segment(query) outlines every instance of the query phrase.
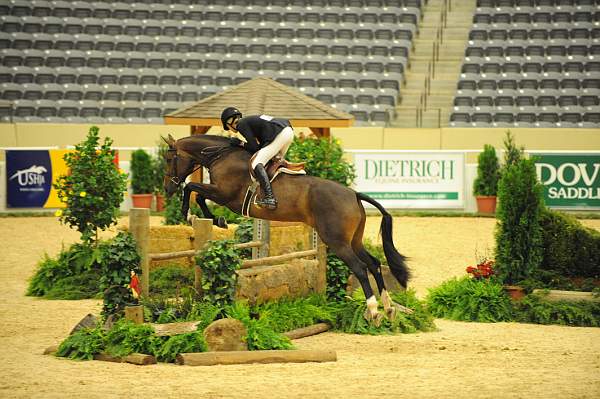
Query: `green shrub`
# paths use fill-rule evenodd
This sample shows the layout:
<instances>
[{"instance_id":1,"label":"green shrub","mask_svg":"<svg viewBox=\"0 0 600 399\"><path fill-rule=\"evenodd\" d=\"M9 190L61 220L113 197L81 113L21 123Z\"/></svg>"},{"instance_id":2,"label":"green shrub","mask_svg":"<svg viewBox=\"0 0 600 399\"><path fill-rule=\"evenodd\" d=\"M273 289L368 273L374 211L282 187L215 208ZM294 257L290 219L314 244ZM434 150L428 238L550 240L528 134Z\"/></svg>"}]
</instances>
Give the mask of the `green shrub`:
<instances>
[{"instance_id":1,"label":"green shrub","mask_svg":"<svg viewBox=\"0 0 600 399\"><path fill-rule=\"evenodd\" d=\"M152 158L153 169L154 185L154 189L156 193L160 194L164 194L164 179L166 171L167 166L166 159L166 155L168 151L168 145L162 140L158 140L158 151L155 157Z\"/></svg>"},{"instance_id":2,"label":"green shrub","mask_svg":"<svg viewBox=\"0 0 600 399\"><path fill-rule=\"evenodd\" d=\"M274 302L265 303L256 308L255 312L259 314L260 318L265 321L266 325L275 331L281 333L323 322L329 322L331 325L335 319L335 315L331 311L326 302L325 297L314 295L308 298L294 299L284 299Z\"/></svg>"},{"instance_id":3,"label":"green shrub","mask_svg":"<svg viewBox=\"0 0 600 399\"><path fill-rule=\"evenodd\" d=\"M131 280L131 272L133 271L139 275L141 271L140 266L141 258L137 251L136 244L133 236L129 233L120 232L112 239L102 244L102 275L99 281L100 289L104 291L104 297L102 314L106 317L112 314L119 314L123 311L125 306L135 302L132 292L127 287Z\"/></svg>"},{"instance_id":4,"label":"green shrub","mask_svg":"<svg viewBox=\"0 0 600 399\"><path fill-rule=\"evenodd\" d=\"M185 333L169 337L160 347L156 352L157 360L163 362L174 362L178 353L191 353L206 352L208 348L202 332L198 330L198 332Z\"/></svg>"},{"instance_id":5,"label":"green shrub","mask_svg":"<svg viewBox=\"0 0 600 399\"><path fill-rule=\"evenodd\" d=\"M154 330L151 326L143 324L136 324L126 319L122 319L115 323L106 336L106 350L110 355L120 357L128 355L132 353L139 353L153 355L157 353L161 345L161 339L154 334Z\"/></svg>"},{"instance_id":6,"label":"green shrub","mask_svg":"<svg viewBox=\"0 0 600 399\"><path fill-rule=\"evenodd\" d=\"M498 183L500 176L500 167L496 152L494 147L488 144L484 144L484 150L478 155L478 162L477 175L473 185L473 194L477 196L496 196Z\"/></svg>"},{"instance_id":7,"label":"green shrub","mask_svg":"<svg viewBox=\"0 0 600 399\"><path fill-rule=\"evenodd\" d=\"M348 280L350 276L350 270L346 264L332 252L328 250L327 257L327 264L326 277L327 283L326 292L327 298L336 301L342 301L346 296L346 289L348 284Z\"/></svg>"},{"instance_id":8,"label":"green shrub","mask_svg":"<svg viewBox=\"0 0 600 399\"><path fill-rule=\"evenodd\" d=\"M182 196L183 194L182 189L178 189L172 196L165 199L165 204L164 219L163 224L168 225L177 225L186 223L186 218L182 214Z\"/></svg>"},{"instance_id":9,"label":"green shrub","mask_svg":"<svg viewBox=\"0 0 600 399\"><path fill-rule=\"evenodd\" d=\"M151 295L175 296L176 294L180 293L182 288L187 287L193 287L194 283L194 272L193 268L186 267L179 265L166 265L153 269L150 273L150 291Z\"/></svg>"},{"instance_id":10,"label":"green shrub","mask_svg":"<svg viewBox=\"0 0 600 399\"><path fill-rule=\"evenodd\" d=\"M525 155L523 146L517 147L515 142L514 137L509 130L508 130L503 141L504 147L503 170L518 163ZM500 172L503 173L503 171Z\"/></svg>"},{"instance_id":11,"label":"green shrub","mask_svg":"<svg viewBox=\"0 0 600 399\"><path fill-rule=\"evenodd\" d=\"M26 295L45 297L49 299L82 299L95 297L99 291L98 282L102 266L100 262L100 256L101 248L84 243L76 243L67 249L63 248L56 259L50 258L46 254L29 282Z\"/></svg>"},{"instance_id":12,"label":"green shrub","mask_svg":"<svg viewBox=\"0 0 600 399\"><path fill-rule=\"evenodd\" d=\"M349 187L353 182L356 176L353 164L344 158L344 152L338 139L332 138L318 138L314 136L306 136L300 135L295 138L288 151L286 158L293 162L305 162L305 169L307 174L335 181Z\"/></svg>"},{"instance_id":13,"label":"green shrub","mask_svg":"<svg viewBox=\"0 0 600 399\"><path fill-rule=\"evenodd\" d=\"M367 322L363 315L367 309L364 294L361 290L357 290L352 297L343 302L338 302L336 312L336 320L334 326L335 329L346 333L361 334L369 334L373 335L399 333L413 333L419 331L434 331L435 327L432 316L428 311L416 297L414 291L410 290L405 292L395 292L391 293L392 299L397 303L413 309L414 313L410 314L398 312L395 320L391 321L386 318L383 319L381 325L377 327Z\"/></svg>"},{"instance_id":14,"label":"green shrub","mask_svg":"<svg viewBox=\"0 0 600 399\"><path fill-rule=\"evenodd\" d=\"M131 152L130 172L131 170L131 186L133 194L145 194L154 193L156 184L155 169L151 156L143 149L139 149Z\"/></svg>"},{"instance_id":15,"label":"green shrub","mask_svg":"<svg viewBox=\"0 0 600 399\"><path fill-rule=\"evenodd\" d=\"M453 320L487 322L508 321L512 319L512 308L510 299L503 290L503 286L492 280L478 280L464 277L460 279L452 279L435 288L430 289L426 300L428 308L434 316Z\"/></svg>"},{"instance_id":16,"label":"green shrub","mask_svg":"<svg viewBox=\"0 0 600 399\"><path fill-rule=\"evenodd\" d=\"M254 218L243 218L238 222L238 226L234 233L234 238L237 242L241 243L250 242L253 240L254 222ZM242 258L250 258L252 255L252 248L246 248L239 251Z\"/></svg>"},{"instance_id":17,"label":"green shrub","mask_svg":"<svg viewBox=\"0 0 600 399\"><path fill-rule=\"evenodd\" d=\"M543 295L529 295L521 301L515 304L515 319L520 322L542 324L552 324L587 327L600 327L600 303L596 302L551 302L543 300Z\"/></svg>"},{"instance_id":18,"label":"green shrub","mask_svg":"<svg viewBox=\"0 0 600 399\"><path fill-rule=\"evenodd\" d=\"M67 153L64 158L70 173L66 175L60 175L53 186L57 191L59 199L66 204L66 208L57 212L61 222L79 231L84 242L90 243L98 240L97 233L99 229L103 230L116 223L120 207L126 187L126 175L120 172L118 168L114 163L115 151L111 149L112 140L106 137L101 145L100 143L98 126L91 126L85 141L76 145L75 151Z\"/></svg>"},{"instance_id":19,"label":"green shrub","mask_svg":"<svg viewBox=\"0 0 600 399\"><path fill-rule=\"evenodd\" d=\"M500 180L498 192L499 204L496 214L498 219L495 236L496 240L496 261L498 277L506 284L513 284L530 276L532 272L538 269L542 261L543 251L543 240L540 222L543 207L542 191L543 189L537 178L534 160L521 159L513 165L509 165L504 171Z\"/></svg>"},{"instance_id":20,"label":"green shrub","mask_svg":"<svg viewBox=\"0 0 600 399\"><path fill-rule=\"evenodd\" d=\"M540 268L546 271L554 271L564 276L591 278L600 278L600 232L584 226L573 217L553 210L544 210L541 215L540 223L543 233L543 256Z\"/></svg>"},{"instance_id":21,"label":"green shrub","mask_svg":"<svg viewBox=\"0 0 600 399\"><path fill-rule=\"evenodd\" d=\"M236 270L240 269L241 260L237 251L233 246L234 240L219 240L217 241L209 241L209 245L196 258L197 265L201 266L202 272L202 287L204 300L222 308L233 303L237 284L237 275Z\"/></svg>"},{"instance_id":22,"label":"green shrub","mask_svg":"<svg viewBox=\"0 0 600 399\"><path fill-rule=\"evenodd\" d=\"M244 218L243 216L239 215L232 211L227 207L218 205L218 204L211 203L207 205L209 209L214 216L217 217L221 216L224 217L228 224L239 224ZM194 208L194 212L200 217L204 217L202 214L201 209L198 207Z\"/></svg>"},{"instance_id":23,"label":"green shrub","mask_svg":"<svg viewBox=\"0 0 600 399\"><path fill-rule=\"evenodd\" d=\"M103 351L105 345L104 340L104 333L100 326L93 329L82 329L67 337L60 345L55 356L62 357L66 357L71 359L84 360L92 360L95 355Z\"/></svg>"}]
</instances>

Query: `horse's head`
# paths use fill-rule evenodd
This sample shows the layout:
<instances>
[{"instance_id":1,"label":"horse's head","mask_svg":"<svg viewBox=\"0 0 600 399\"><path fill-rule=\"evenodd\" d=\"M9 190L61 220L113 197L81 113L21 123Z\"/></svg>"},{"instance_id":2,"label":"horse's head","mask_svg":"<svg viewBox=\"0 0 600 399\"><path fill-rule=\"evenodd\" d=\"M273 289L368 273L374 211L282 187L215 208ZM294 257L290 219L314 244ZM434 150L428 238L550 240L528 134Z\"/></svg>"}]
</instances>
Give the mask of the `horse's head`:
<instances>
[{"instance_id":1,"label":"horse's head","mask_svg":"<svg viewBox=\"0 0 600 399\"><path fill-rule=\"evenodd\" d=\"M163 183L163 187L167 197L171 197L177 190L180 184L185 181L185 178L193 171L194 161L191 157L181 154L178 148L178 142L169 134L168 138L161 137L169 146L168 150L165 155L166 170Z\"/></svg>"}]
</instances>

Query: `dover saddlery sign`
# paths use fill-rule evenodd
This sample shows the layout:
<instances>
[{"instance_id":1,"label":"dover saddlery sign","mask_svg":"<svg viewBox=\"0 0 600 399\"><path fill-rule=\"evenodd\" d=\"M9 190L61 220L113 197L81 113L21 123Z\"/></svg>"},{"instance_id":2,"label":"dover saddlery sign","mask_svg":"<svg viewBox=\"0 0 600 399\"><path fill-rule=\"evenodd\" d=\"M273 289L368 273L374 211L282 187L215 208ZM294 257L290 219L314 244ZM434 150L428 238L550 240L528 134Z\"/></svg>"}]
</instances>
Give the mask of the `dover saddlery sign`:
<instances>
[{"instance_id":1,"label":"dover saddlery sign","mask_svg":"<svg viewBox=\"0 0 600 399\"><path fill-rule=\"evenodd\" d=\"M538 178L544 187L544 197L546 205L550 207L576 209L588 209L593 208L600 209L600 153L593 154L577 153L535 153L530 154L536 158L536 166Z\"/></svg>"},{"instance_id":2,"label":"dover saddlery sign","mask_svg":"<svg viewBox=\"0 0 600 399\"><path fill-rule=\"evenodd\" d=\"M393 208L460 208L464 206L464 154L459 152L431 151L352 151L357 177L355 181L355 189L372 197L386 207Z\"/></svg>"}]
</instances>

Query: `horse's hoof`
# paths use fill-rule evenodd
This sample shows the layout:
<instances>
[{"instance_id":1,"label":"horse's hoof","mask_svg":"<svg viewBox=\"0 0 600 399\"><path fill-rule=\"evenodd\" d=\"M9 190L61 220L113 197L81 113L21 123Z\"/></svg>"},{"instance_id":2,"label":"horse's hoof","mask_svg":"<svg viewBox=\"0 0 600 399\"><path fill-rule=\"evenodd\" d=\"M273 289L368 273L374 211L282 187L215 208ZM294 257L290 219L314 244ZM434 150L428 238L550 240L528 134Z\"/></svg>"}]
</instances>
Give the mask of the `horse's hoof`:
<instances>
[{"instance_id":1,"label":"horse's hoof","mask_svg":"<svg viewBox=\"0 0 600 399\"><path fill-rule=\"evenodd\" d=\"M368 323L373 325L376 327L380 327L383 319L384 317L381 313L377 312L378 313L373 314L367 309L364 314L364 318L366 319Z\"/></svg>"},{"instance_id":2,"label":"horse's hoof","mask_svg":"<svg viewBox=\"0 0 600 399\"><path fill-rule=\"evenodd\" d=\"M390 308L385 309L386 316L388 320L392 321L395 320L397 314L397 310L394 306L388 307Z\"/></svg>"},{"instance_id":3,"label":"horse's hoof","mask_svg":"<svg viewBox=\"0 0 600 399\"><path fill-rule=\"evenodd\" d=\"M229 228L228 227L226 219L222 216L220 216L218 217L213 219L213 225L215 225L218 227L225 229Z\"/></svg>"}]
</instances>

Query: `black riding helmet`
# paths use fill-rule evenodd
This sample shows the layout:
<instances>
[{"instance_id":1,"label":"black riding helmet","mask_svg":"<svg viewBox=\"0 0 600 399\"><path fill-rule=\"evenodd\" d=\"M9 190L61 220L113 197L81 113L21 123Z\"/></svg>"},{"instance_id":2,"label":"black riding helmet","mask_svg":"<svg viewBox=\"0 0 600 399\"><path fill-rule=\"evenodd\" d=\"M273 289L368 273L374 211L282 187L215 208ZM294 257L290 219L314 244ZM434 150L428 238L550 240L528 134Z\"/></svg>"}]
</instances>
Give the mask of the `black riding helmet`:
<instances>
[{"instance_id":1,"label":"black riding helmet","mask_svg":"<svg viewBox=\"0 0 600 399\"><path fill-rule=\"evenodd\" d=\"M242 117L242 113L235 107L228 107L222 111L221 118L223 129L227 131L229 129L227 125L227 121L231 118L237 116Z\"/></svg>"}]
</instances>

